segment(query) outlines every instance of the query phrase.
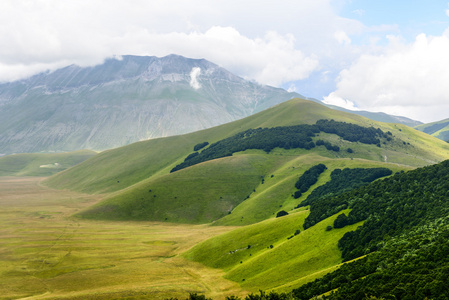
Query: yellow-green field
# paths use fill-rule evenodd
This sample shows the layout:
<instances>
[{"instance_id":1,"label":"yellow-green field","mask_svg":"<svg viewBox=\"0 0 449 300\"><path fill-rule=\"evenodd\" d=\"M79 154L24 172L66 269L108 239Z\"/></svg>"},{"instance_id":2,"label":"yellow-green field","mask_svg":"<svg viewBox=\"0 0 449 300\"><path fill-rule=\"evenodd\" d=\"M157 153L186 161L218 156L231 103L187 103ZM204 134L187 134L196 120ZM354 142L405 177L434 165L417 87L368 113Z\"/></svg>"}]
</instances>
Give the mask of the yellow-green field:
<instances>
[{"instance_id":1,"label":"yellow-green field","mask_svg":"<svg viewBox=\"0 0 449 300\"><path fill-rule=\"evenodd\" d=\"M112 299L116 298L139 299L161 299L173 297L186 298L189 292L200 292L216 299L221 299L230 294L242 295L246 294L237 283L223 278L224 273L218 269L213 269L185 259L177 255L208 238L232 230L234 227L226 227L199 225L176 225L164 223L144 222L117 222L85 221L70 217L75 212L100 200L101 196L90 196L67 191L56 191L39 185L41 178L0 177L0 299Z\"/></svg>"}]
</instances>

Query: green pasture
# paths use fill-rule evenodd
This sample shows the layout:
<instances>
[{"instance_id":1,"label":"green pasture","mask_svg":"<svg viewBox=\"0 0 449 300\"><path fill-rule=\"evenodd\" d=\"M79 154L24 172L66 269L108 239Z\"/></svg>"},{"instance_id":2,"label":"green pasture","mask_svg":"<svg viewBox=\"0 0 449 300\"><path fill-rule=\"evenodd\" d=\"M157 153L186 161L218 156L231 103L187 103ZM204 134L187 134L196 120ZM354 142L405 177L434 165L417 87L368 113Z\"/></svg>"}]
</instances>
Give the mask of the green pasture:
<instances>
[{"instance_id":1,"label":"green pasture","mask_svg":"<svg viewBox=\"0 0 449 300\"><path fill-rule=\"evenodd\" d=\"M80 151L61 153L30 153L16 154L0 157L0 176L50 176L75 165L80 163L93 156L97 153L89 150L80 150Z\"/></svg>"},{"instance_id":2,"label":"green pasture","mask_svg":"<svg viewBox=\"0 0 449 300\"><path fill-rule=\"evenodd\" d=\"M189 292L204 293L215 299L221 299L230 294L243 295L247 293L236 283L223 278L223 272L185 259L178 255L205 239L233 229L232 227L178 225L149 222L111 222L85 221L70 217L73 213L100 200L100 198L66 191L56 191L40 186L41 178L0 177L0 299L116 299L120 298L133 299L163 299L173 297L186 297Z\"/></svg>"}]
</instances>

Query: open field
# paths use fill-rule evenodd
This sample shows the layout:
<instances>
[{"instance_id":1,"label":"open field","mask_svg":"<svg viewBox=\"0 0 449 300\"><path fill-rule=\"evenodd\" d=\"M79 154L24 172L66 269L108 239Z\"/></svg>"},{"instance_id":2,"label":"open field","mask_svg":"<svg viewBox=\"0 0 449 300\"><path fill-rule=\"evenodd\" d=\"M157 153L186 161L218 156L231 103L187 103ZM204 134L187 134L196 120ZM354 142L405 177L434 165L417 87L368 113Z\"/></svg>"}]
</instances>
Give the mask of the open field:
<instances>
[{"instance_id":1,"label":"open field","mask_svg":"<svg viewBox=\"0 0 449 300\"><path fill-rule=\"evenodd\" d=\"M0 299L112 299L116 298L139 299L161 299L172 297L187 297L189 292L204 292L209 297L221 299L228 294L246 294L237 283L223 278L224 273L218 269L213 269L177 256L194 245L210 237L232 230L232 227L197 225L179 225L150 222L118 222L86 221L69 217L75 212L100 200L101 196L92 196L66 191L48 189L40 185L41 178L0 177L0 279Z\"/></svg>"}]
</instances>

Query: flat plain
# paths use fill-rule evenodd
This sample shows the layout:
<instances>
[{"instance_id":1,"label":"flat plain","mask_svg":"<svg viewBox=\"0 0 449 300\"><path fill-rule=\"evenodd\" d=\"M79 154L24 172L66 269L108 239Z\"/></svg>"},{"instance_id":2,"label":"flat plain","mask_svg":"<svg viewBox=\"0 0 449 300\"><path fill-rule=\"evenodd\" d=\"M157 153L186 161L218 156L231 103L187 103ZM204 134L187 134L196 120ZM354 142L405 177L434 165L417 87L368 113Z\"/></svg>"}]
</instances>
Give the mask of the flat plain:
<instances>
[{"instance_id":1,"label":"flat plain","mask_svg":"<svg viewBox=\"0 0 449 300\"><path fill-rule=\"evenodd\" d=\"M94 196L68 191L50 189L39 184L44 178L26 177L0 177L0 279L0 299L112 299L116 298L137 299L163 299L173 297L186 298L189 292L205 293L215 299L221 299L230 294L237 295L247 294L237 283L224 279L222 270L207 267L201 264L187 260L177 255L186 251L196 244L211 237L233 230L235 227L175 224L151 222L131 222L89 221L71 217L74 213L101 200L101 195Z\"/></svg>"}]
</instances>

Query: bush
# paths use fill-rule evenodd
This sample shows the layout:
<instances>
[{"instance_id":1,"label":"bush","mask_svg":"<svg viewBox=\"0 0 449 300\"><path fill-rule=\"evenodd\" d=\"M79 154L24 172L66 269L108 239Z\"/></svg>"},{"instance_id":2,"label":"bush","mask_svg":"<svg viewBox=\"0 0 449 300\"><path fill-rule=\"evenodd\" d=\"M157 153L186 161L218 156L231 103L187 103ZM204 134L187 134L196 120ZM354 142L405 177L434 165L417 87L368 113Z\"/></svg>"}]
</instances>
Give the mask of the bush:
<instances>
[{"instance_id":1,"label":"bush","mask_svg":"<svg viewBox=\"0 0 449 300\"><path fill-rule=\"evenodd\" d=\"M280 211L276 214L276 218L288 215L288 212L287 212L283 210L281 211Z\"/></svg>"},{"instance_id":2,"label":"bush","mask_svg":"<svg viewBox=\"0 0 449 300\"><path fill-rule=\"evenodd\" d=\"M205 147L210 143L207 142L202 142L204 143L200 143L196 145L195 145L193 150L196 151L197 151Z\"/></svg>"}]
</instances>

